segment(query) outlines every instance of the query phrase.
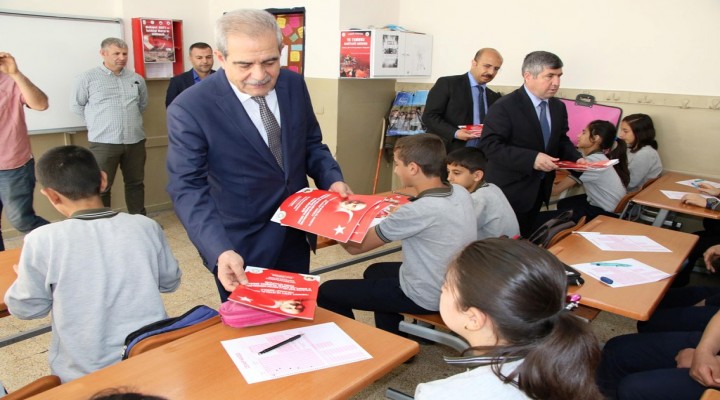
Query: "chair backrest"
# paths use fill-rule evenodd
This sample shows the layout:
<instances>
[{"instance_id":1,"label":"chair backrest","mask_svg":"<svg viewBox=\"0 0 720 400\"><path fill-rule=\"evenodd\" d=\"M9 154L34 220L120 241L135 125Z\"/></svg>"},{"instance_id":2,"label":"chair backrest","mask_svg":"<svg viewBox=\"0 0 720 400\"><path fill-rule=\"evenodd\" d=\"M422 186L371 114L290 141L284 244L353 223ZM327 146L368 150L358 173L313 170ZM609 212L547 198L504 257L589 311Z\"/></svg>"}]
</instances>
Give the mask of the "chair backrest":
<instances>
[{"instance_id":1,"label":"chair backrest","mask_svg":"<svg viewBox=\"0 0 720 400\"><path fill-rule=\"evenodd\" d=\"M622 214L628 204L632 199L639 191L634 191L636 192L630 192L625 195L621 199L618 203L613 212L616 214Z\"/></svg>"},{"instance_id":2,"label":"chair backrest","mask_svg":"<svg viewBox=\"0 0 720 400\"><path fill-rule=\"evenodd\" d=\"M546 248L550 248L561 240L580 228L585 224L586 218L585 216L582 216L575 225L566 229L562 230L558 232L550 239Z\"/></svg>"},{"instance_id":3,"label":"chair backrest","mask_svg":"<svg viewBox=\"0 0 720 400\"><path fill-rule=\"evenodd\" d=\"M715 389L706 389L700 399L701 400L720 400L720 391L719 391Z\"/></svg>"},{"instance_id":4,"label":"chair backrest","mask_svg":"<svg viewBox=\"0 0 720 400\"><path fill-rule=\"evenodd\" d=\"M10 393L3 398L3 400L21 400L29 398L50 389L61 385L61 381L59 377L55 375L47 375L49 376L44 376L26 385L21 388Z\"/></svg>"},{"instance_id":5,"label":"chair backrest","mask_svg":"<svg viewBox=\"0 0 720 400\"><path fill-rule=\"evenodd\" d=\"M196 324L179 329L155 335L150 336L137 342L130 350L128 354L128 358L135 356L168 343L219 323L220 323L220 316L218 315Z\"/></svg>"},{"instance_id":6,"label":"chair backrest","mask_svg":"<svg viewBox=\"0 0 720 400\"><path fill-rule=\"evenodd\" d=\"M639 191L643 190L656 181L661 176L657 176L657 177L651 179L647 181L643 184L639 190Z\"/></svg>"}]
</instances>

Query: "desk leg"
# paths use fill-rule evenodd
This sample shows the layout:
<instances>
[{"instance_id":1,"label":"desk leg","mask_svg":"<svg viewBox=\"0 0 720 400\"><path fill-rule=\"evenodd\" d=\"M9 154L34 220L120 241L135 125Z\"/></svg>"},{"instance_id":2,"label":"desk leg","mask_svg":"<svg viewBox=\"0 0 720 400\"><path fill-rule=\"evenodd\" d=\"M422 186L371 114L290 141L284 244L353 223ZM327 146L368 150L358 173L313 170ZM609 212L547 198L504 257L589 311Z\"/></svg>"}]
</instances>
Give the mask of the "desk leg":
<instances>
[{"instance_id":1,"label":"desk leg","mask_svg":"<svg viewBox=\"0 0 720 400\"><path fill-rule=\"evenodd\" d=\"M669 210L663 209L659 209L656 217L652 225L658 227L662 227L669 214Z\"/></svg>"},{"instance_id":2,"label":"desk leg","mask_svg":"<svg viewBox=\"0 0 720 400\"><path fill-rule=\"evenodd\" d=\"M51 331L51 325L45 325L37 328L32 329L28 331L6 337L0 339L0 348L40 335Z\"/></svg>"}]
</instances>

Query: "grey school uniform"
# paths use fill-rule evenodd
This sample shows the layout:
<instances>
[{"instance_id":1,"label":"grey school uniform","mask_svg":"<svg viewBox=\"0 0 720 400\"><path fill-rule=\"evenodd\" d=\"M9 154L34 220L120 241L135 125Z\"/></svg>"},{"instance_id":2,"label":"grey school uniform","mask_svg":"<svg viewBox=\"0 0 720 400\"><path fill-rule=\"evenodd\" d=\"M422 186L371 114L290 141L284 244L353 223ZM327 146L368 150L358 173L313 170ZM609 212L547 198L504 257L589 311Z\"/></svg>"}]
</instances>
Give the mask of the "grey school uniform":
<instances>
[{"instance_id":1,"label":"grey school uniform","mask_svg":"<svg viewBox=\"0 0 720 400\"><path fill-rule=\"evenodd\" d=\"M627 151L628 162L628 166L630 174L630 181L628 185L628 192L638 191L644 183L651 179L658 177L662 173L663 167L658 152L650 146L645 146L634 153Z\"/></svg>"},{"instance_id":2,"label":"grey school uniform","mask_svg":"<svg viewBox=\"0 0 720 400\"><path fill-rule=\"evenodd\" d=\"M519 227L515 213L501 189L491 183L483 183L471 194L477 221L477 240L503 236L513 237L520 234Z\"/></svg>"},{"instance_id":3,"label":"grey school uniform","mask_svg":"<svg viewBox=\"0 0 720 400\"><path fill-rule=\"evenodd\" d=\"M580 177L586 193L588 204L599 207L608 212L614 212L614 209L627 192L625 187L613 166L603 170L596 170L584 171ZM608 161L608 159L603 153L595 153L585 157L589 163L604 161Z\"/></svg>"}]
</instances>

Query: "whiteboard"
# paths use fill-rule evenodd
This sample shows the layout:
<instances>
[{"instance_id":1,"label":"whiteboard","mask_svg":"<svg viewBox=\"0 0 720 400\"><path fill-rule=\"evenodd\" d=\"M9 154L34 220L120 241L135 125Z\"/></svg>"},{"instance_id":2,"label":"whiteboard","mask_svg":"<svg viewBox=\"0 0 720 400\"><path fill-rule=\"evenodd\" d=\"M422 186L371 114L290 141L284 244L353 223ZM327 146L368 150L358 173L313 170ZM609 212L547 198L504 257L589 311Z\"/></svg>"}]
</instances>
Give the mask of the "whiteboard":
<instances>
[{"instance_id":1,"label":"whiteboard","mask_svg":"<svg viewBox=\"0 0 720 400\"><path fill-rule=\"evenodd\" d=\"M49 97L49 108L44 111L37 111L26 108L26 117L28 128L31 134L63 132L72 132L86 129L84 119L70 111L70 102L72 86L76 76L85 71L101 64L102 60L99 53L101 41L108 37L123 38L123 27L119 19L109 19L41 14L28 14L5 10L0 10L0 38L3 38L0 49L13 55L20 71Z\"/></svg>"}]
</instances>

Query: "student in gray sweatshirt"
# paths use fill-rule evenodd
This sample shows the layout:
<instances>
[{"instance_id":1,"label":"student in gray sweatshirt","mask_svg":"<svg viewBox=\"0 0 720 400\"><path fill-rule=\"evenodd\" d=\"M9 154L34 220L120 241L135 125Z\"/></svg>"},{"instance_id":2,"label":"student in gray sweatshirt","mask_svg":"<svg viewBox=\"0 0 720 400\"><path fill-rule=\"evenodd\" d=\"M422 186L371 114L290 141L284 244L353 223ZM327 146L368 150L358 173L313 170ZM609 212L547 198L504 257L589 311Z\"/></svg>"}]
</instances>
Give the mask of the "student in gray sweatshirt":
<instances>
[{"instance_id":1,"label":"student in gray sweatshirt","mask_svg":"<svg viewBox=\"0 0 720 400\"><path fill-rule=\"evenodd\" d=\"M40 319L52 311L52 339L49 352L50 370L66 382L120 361L125 337L140 327L167 317L160 292L173 292L180 285L181 273L160 226L146 216L121 213L104 207L100 195L108 181L89 150L76 146L62 146L50 150L41 157L37 164L38 179L43 187L42 192L57 210L69 219L38 228L26 236L19 263L16 267L18 278L4 296L11 315L21 319Z\"/></svg>"}]
</instances>

